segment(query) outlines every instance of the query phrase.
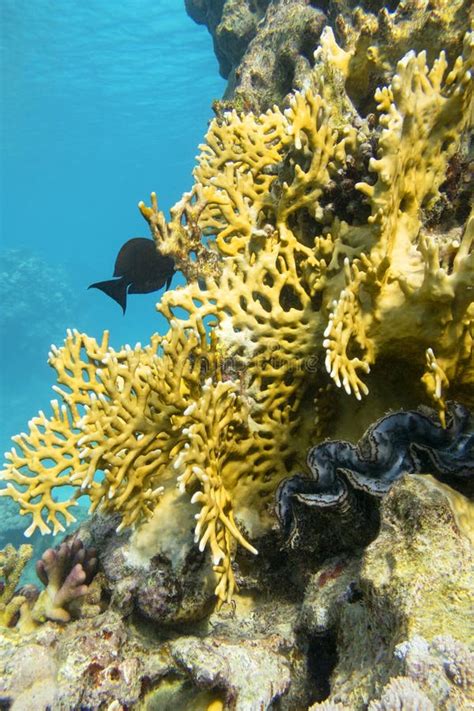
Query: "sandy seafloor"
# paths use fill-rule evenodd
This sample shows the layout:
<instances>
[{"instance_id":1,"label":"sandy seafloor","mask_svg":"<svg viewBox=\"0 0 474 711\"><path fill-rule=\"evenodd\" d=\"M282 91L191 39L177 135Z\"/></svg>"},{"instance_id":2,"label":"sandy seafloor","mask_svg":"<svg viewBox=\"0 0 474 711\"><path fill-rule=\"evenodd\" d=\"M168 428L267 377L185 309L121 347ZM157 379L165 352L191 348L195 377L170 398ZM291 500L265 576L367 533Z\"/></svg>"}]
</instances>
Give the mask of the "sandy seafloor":
<instances>
[{"instance_id":1,"label":"sandy seafloor","mask_svg":"<svg viewBox=\"0 0 474 711\"><path fill-rule=\"evenodd\" d=\"M182 2L175 0L65 0L2 0L0 7L1 70L0 261L0 452L11 447L10 436L25 430L29 419L41 409L48 410L56 375L46 362L51 343L61 345L69 326L98 338L108 328L114 348L126 343L146 342L153 331L165 331L165 320L154 311L160 292L129 298L125 318L117 304L97 290L86 290L89 283L111 278L118 248L132 236L149 236L149 228L136 207L140 200L148 201L150 192L155 190L164 213L191 187L194 160L212 114L211 101L222 96L225 81L220 78L210 35L187 16ZM2 534L4 499L0 499L0 548L7 542Z\"/></svg>"}]
</instances>

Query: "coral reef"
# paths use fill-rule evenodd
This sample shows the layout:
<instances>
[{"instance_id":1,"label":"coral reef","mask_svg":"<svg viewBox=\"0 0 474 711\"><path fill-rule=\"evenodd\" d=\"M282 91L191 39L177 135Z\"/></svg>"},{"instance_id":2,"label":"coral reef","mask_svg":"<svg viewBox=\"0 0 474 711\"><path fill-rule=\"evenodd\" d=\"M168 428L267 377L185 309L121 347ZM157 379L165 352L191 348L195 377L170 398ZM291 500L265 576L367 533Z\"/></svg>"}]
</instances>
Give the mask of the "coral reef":
<instances>
[{"instance_id":1,"label":"coral reef","mask_svg":"<svg viewBox=\"0 0 474 711\"><path fill-rule=\"evenodd\" d=\"M466 1L400 2L381 10L370 0L357 9L350 0L321 5L295 0L250 2L187 0L188 11L214 31L222 69L231 79L230 103L222 102L200 149L192 187L165 218L153 193L150 206L139 203L160 253L172 257L187 283L165 294L157 308L169 320L169 333L151 336L149 345L112 349L107 341L69 330L62 348L52 347L48 361L58 374L51 414L39 413L6 454L0 496L12 499L28 521L26 535L59 533L74 521L82 497L88 497L93 515L73 538L44 553L36 568L46 588L40 595L17 584L30 547L6 548L0 555L3 584L0 591L0 705L109 708L149 707L246 710L251 708L380 710L396 706L446 710L466 707L472 700L471 631L473 504L461 493L432 478L466 455L473 438L467 412L474 406L472 149L474 44ZM280 485L280 515L297 519L297 534L286 542L275 518L275 493ZM328 493L319 491L330 453L329 503L340 503L340 487L348 494L343 506L320 508ZM398 437L381 467L386 432ZM318 491L289 491L300 480Z\"/></svg>"},{"instance_id":2,"label":"coral reef","mask_svg":"<svg viewBox=\"0 0 474 711\"><path fill-rule=\"evenodd\" d=\"M467 32L461 55L450 66L443 52L430 69L425 54L410 53L400 60L390 84L375 93L378 115L375 123L350 121L344 106L332 106L310 89L294 95L286 112L275 106L262 115L227 113L212 122L195 169L195 187L174 207L168 224L153 198L151 207L139 205L162 254L171 255L189 283L165 294L158 308L169 319L170 329L166 337L152 336L150 345L109 349L106 333L100 343L84 334L69 332L62 349L52 348L49 361L58 373L57 392L63 404L53 401L51 418L42 413L30 421L29 432L18 435L1 478L8 483L0 495L12 497L32 520L26 533L60 531L73 519L77 496L89 495L92 510L121 515L120 527L139 526L156 512L165 530L178 506L198 506L194 539L202 551L209 546L219 602L230 600L236 587L232 565L236 543L255 554L251 540L263 535L272 526L275 488L299 464L308 446L324 437L337 422L338 435L357 439L368 424L389 407L406 407L429 396L444 422L447 394L468 405L473 402L472 353L472 305L474 213L463 215L464 222L445 235L425 226L425 216L437 202L451 161L466 145L465 137L473 125L472 78L474 35ZM327 32L322 54L337 74L340 56ZM387 378L387 369L410 381L409 393ZM351 214L337 209L348 193L353 203ZM56 495L63 486L77 489L69 500ZM334 385L350 396L341 407ZM371 388L368 404L357 406ZM327 402L340 413L335 419Z\"/></svg>"},{"instance_id":3,"label":"coral reef","mask_svg":"<svg viewBox=\"0 0 474 711\"><path fill-rule=\"evenodd\" d=\"M202 550L209 540L214 567L220 578L216 594L223 599L230 597L234 586L230 558L232 538L254 551L236 527L229 495L222 483L221 462L229 459L226 442L231 443L243 415L236 410L236 384L219 381L213 389L209 378L202 384L201 363L195 356L214 358L213 346L206 343L204 331L189 333L174 326L168 340L154 337L150 346L133 350L126 348L117 353L107 347L107 335L99 346L94 340L76 333L69 333L65 349L51 353L51 363L57 365L61 385L58 389L68 404L61 407L53 400L53 418L48 421L43 412L30 423L30 435L21 435L14 439L24 454L9 453L14 468L5 476L20 485L36 480L36 486L22 490L10 485L1 492L21 503L22 510L31 514L32 522L25 534L30 535L37 527L43 532L64 530L63 519L66 524L75 521L70 509L77 504L76 499L56 500L53 492L60 487L73 485L90 496L93 511L97 508L112 513L119 511L122 515L121 528L149 518L160 498L172 505L181 492L175 492L176 470L180 466L180 488L182 492L196 478L203 483L203 489L194 493L191 501L204 504L198 517L196 536ZM102 447L97 447L97 426L103 431ZM88 366L80 358L82 349L90 354ZM34 448L38 456L32 461L28 454ZM80 417L80 406L87 403L85 413ZM159 345L163 351L162 357L155 356ZM30 475L21 472L31 465ZM53 464L45 469L43 461L49 461ZM166 488L173 488L170 496L166 496ZM121 395L120 401L116 397L117 388Z\"/></svg>"},{"instance_id":4,"label":"coral reef","mask_svg":"<svg viewBox=\"0 0 474 711\"><path fill-rule=\"evenodd\" d=\"M38 349L43 343L46 351L50 342L45 334L55 334L59 336L74 314L70 285L65 271L60 267L50 265L34 253L20 249L11 249L0 252L1 273L0 286L0 296L3 306L0 318L0 328L6 333L20 334L23 339L22 351L34 347ZM32 319L32 308L39 317ZM20 351L19 356L24 355Z\"/></svg>"},{"instance_id":5,"label":"coral reef","mask_svg":"<svg viewBox=\"0 0 474 711\"><path fill-rule=\"evenodd\" d=\"M23 570L33 554L33 546L24 544L16 549L10 544L0 551L0 577L4 579L0 584L0 627L13 627L17 625L22 632L29 631L48 620L64 623L71 619L71 612L76 618L83 612L78 600L91 593L91 583L97 571L97 561L95 549L85 548L81 540L74 536L59 545L56 549L48 548L36 563L37 576L46 588L41 593L33 584L19 585ZM93 604L89 612L96 615L100 610L100 606L93 609Z\"/></svg>"},{"instance_id":6,"label":"coral reef","mask_svg":"<svg viewBox=\"0 0 474 711\"><path fill-rule=\"evenodd\" d=\"M24 518L19 514L18 507L12 499L5 497L0 499L0 548L5 547L8 543L19 549L24 542ZM53 547L58 544L58 539L52 533L42 535L38 529L29 539L28 543L32 546L32 554L30 560L27 561L21 575L21 581L23 585L28 584L35 584L37 577L35 569L35 561L39 559L48 548ZM76 525L78 526L88 518L88 507L81 502L75 510Z\"/></svg>"}]
</instances>

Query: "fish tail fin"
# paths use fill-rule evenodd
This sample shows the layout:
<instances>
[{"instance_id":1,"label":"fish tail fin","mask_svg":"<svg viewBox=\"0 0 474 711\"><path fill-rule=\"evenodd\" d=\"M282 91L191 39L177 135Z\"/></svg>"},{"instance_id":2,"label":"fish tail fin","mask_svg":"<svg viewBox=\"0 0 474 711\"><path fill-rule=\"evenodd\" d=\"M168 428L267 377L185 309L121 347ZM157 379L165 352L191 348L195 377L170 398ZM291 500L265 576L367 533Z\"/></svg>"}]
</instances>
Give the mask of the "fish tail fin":
<instances>
[{"instance_id":1,"label":"fish tail fin","mask_svg":"<svg viewBox=\"0 0 474 711\"><path fill-rule=\"evenodd\" d=\"M117 302L121 307L125 315L127 300L127 290L128 284L126 280L121 278L94 283L87 288L96 288L102 291Z\"/></svg>"}]
</instances>

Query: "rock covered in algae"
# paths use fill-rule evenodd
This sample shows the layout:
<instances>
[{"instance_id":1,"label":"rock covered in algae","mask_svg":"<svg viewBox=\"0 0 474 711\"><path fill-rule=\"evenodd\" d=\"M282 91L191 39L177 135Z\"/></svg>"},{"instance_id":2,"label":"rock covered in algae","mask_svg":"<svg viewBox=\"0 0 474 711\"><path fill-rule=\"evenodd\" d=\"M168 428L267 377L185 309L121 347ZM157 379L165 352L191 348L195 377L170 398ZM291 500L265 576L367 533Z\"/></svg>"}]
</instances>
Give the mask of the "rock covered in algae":
<instances>
[{"instance_id":1,"label":"rock covered in algae","mask_svg":"<svg viewBox=\"0 0 474 711\"><path fill-rule=\"evenodd\" d=\"M216 108L233 106L238 109L264 111L275 103L280 103L292 90L303 87L314 63L313 54L326 20L324 13L304 0L288 0L276 2L263 1L259 3L228 0L223 4L207 0L206 9L199 0L187 0L186 8L191 17L200 24L206 24L213 38L221 75L229 80L224 103L216 102Z\"/></svg>"},{"instance_id":2,"label":"rock covered in algae","mask_svg":"<svg viewBox=\"0 0 474 711\"><path fill-rule=\"evenodd\" d=\"M327 51L336 56L345 79L339 89L345 91L359 111L365 115L376 107L373 98L376 88L390 81L400 58L409 51L427 50L428 60L431 64L442 46L451 62L460 53L463 35L474 15L465 0L437 0L433 2L410 0L394 3L360 2L356 0L333 0L318 3L305 0L259 0L186 0L185 5L190 16L200 24L205 24L212 36L221 74L228 82L224 103L216 102L216 107L243 109L260 112L284 101L292 91L314 87L313 69ZM313 56L321 41L321 34L324 26L332 29L340 49L329 41L321 54ZM321 66L321 77L325 82L338 83L334 75Z\"/></svg>"},{"instance_id":3,"label":"rock covered in algae","mask_svg":"<svg viewBox=\"0 0 474 711\"><path fill-rule=\"evenodd\" d=\"M188 672L198 685L205 685L211 688L219 683L224 686L227 705L239 711L249 711L256 708L268 708L288 691L291 681L290 668L283 655L279 653L282 640L277 634L263 639L229 641L224 639L212 639L205 641L195 638L183 637L171 643L171 651L176 662Z\"/></svg>"},{"instance_id":4,"label":"rock covered in algae","mask_svg":"<svg viewBox=\"0 0 474 711\"><path fill-rule=\"evenodd\" d=\"M262 19L271 0L260 0L256 3L245 0L225 0L218 2L211 0L185 0L185 6L188 13L195 22L206 25L213 37L215 53L219 62L220 73L225 78L239 64L247 49L249 42L255 37L258 24Z\"/></svg>"},{"instance_id":5,"label":"rock covered in algae","mask_svg":"<svg viewBox=\"0 0 474 711\"><path fill-rule=\"evenodd\" d=\"M381 532L364 554L360 575L361 586L368 598L379 630L390 628L398 631L398 637L407 638L419 633L431 640L436 635L448 633L467 643L472 643L474 628L468 624L472 600L472 535L474 528L474 507L460 494L452 493L449 497L431 480L411 480L407 477L403 485L394 489L384 503Z\"/></svg>"},{"instance_id":6,"label":"rock covered in algae","mask_svg":"<svg viewBox=\"0 0 474 711\"><path fill-rule=\"evenodd\" d=\"M383 699L373 709L385 709L382 691L391 677L406 676L420 687L420 698L426 696L436 709L463 708L474 692L469 671L473 633L470 610L472 605L472 546L469 538L473 531L473 506L460 494L448 494L431 480L406 478L395 485L382 504L381 532L360 557L345 558L329 561L323 570L314 575L307 589L298 625L309 635L332 635L336 638L337 660L330 678L331 692L329 701L343 704L352 710L363 709L371 699ZM413 687L399 683L386 692L386 699L397 693L398 686L408 691Z\"/></svg>"},{"instance_id":7,"label":"rock covered in algae","mask_svg":"<svg viewBox=\"0 0 474 711\"><path fill-rule=\"evenodd\" d=\"M160 527L160 520L154 517L133 536L129 530L121 533L116 532L118 517L95 516L81 528L81 535L92 545L96 546L104 578L103 586L106 594L111 596L113 608L126 616L134 613L147 620L166 625L173 625L194 622L208 615L213 605L213 588L210 564L207 556L199 550L192 537L179 515L180 508L178 505L174 519L175 527L171 526L159 538L156 526Z\"/></svg>"},{"instance_id":8,"label":"rock covered in algae","mask_svg":"<svg viewBox=\"0 0 474 711\"><path fill-rule=\"evenodd\" d=\"M127 709L141 702L146 709L202 711L212 708L248 711L258 708L266 709L288 692L294 675L298 659L289 659L294 640L289 619L276 630L269 630L273 606L267 604L258 610L253 623L248 622L244 633L241 617L214 619L215 631L210 627L206 638L202 639L202 630L194 636L161 638L153 628L130 628L118 613L109 610L95 618L75 621L62 628L49 623L34 634L20 636L12 631L0 637L0 700L16 709L43 708L71 709L76 708ZM301 705L301 696L297 705L282 705L287 709ZM299 662L304 670L304 661L300 654Z\"/></svg>"},{"instance_id":9,"label":"rock covered in algae","mask_svg":"<svg viewBox=\"0 0 474 711\"><path fill-rule=\"evenodd\" d=\"M156 679L168 669L166 655L151 651L131 637L118 613L107 612L94 618L71 623L62 628L56 625L46 624L35 634L24 637L0 635L0 694L3 702L12 704L13 709L37 709L108 708L115 698L124 708L137 702L142 691L152 679Z\"/></svg>"}]
</instances>

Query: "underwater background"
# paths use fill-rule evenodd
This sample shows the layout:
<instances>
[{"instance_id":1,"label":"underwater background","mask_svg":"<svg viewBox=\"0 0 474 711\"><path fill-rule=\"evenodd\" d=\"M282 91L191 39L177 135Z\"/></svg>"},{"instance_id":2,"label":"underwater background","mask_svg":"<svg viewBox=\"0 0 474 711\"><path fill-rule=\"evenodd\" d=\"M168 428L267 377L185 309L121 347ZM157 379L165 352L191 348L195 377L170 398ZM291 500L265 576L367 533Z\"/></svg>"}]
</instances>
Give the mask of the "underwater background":
<instances>
[{"instance_id":1,"label":"underwater background","mask_svg":"<svg viewBox=\"0 0 474 711\"><path fill-rule=\"evenodd\" d=\"M53 398L54 373L46 363L51 342L61 346L69 326L99 338L105 328L110 330L112 346L148 340L152 332L163 330L163 318L154 311L161 292L130 297L125 318L117 304L96 290L86 290L89 283L110 278L119 247L132 236L150 237L149 230L136 206L140 199L148 202L150 192L155 190L164 213L191 187L194 159L212 113L211 102L222 95L225 81L220 78L209 34L186 15L183 3L176 0L137 0L131 1L77 0L51 1L4 0L0 5L1 65L1 275L0 436L2 452L11 447L10 436L25 429L29 418Z\"/></svg>"}]
</instances>

